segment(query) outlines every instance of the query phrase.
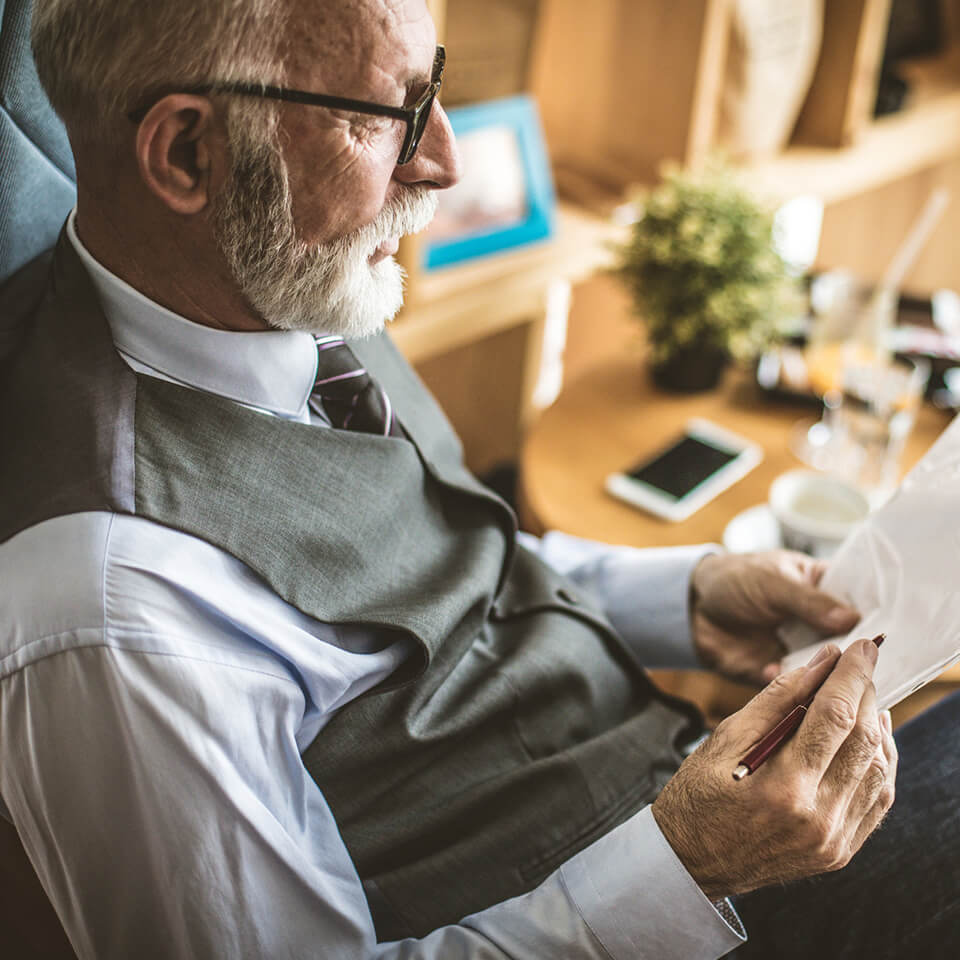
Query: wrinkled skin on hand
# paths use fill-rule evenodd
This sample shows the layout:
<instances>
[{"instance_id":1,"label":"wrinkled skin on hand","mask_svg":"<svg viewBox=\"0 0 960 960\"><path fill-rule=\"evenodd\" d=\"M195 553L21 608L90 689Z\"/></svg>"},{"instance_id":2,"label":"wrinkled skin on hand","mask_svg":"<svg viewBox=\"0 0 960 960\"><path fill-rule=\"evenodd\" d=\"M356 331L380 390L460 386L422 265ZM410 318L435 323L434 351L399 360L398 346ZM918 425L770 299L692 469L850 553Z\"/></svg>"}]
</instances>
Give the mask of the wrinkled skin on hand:
<instances>
[{"instance_id":1,"label":"wrinkled skin on hand","mask_svg":"<svg viewBox=\"0 0 960 960\"><path fill-rule=\"evenodd\" d=\"M877 650L871 641L857 641L841 655L831 644L819 661L777 677L745 707L722 722L708 740L685 761L652 806L655 819L684 866L708 897L714 899L845 867L893 803L897 756L888 712L878 714L872 678ZM796 734L752 774L738 782L731 774L750 749L799 703L820 687Z\"/></svg>"},{"instance_id":2,"label":"wrinkled skin on hand","mask_svg":"<svg viewBox=\"0 0 960 960\"><path fill-rule=\"evenodd\" d=\"M851 631L860 618L858 612L818 588L825 565L801 553L779 550L762 553L738 555L730 554L707 555L697 566L691 578L691 620L694 646L704 664L733 679L759 684L773 679L779 672L779 661L785 650L776 635L777 626L798 617L826 636L834 636Z\"/></svg>"}]
</instances>

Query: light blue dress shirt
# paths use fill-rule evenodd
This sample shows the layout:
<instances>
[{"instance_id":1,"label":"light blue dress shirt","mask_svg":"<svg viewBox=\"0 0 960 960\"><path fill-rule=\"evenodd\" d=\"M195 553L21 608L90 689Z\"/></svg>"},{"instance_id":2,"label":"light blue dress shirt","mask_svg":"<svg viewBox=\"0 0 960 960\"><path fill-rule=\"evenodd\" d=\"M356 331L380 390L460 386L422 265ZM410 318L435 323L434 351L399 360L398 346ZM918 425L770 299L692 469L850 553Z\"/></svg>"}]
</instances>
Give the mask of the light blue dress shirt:
<instances>
[{"instance_id":1,"label":"light blue dress shirt","mask_svg":"<svg viewBox=\"0 0 960 960\"><path fill-rule=\"evenodd\" d=\"M302 765L300 754L338 709L391 674L411 651L403 641L384 644L369 630L318 623L278 598L240 561L200 539L137 517L96 512L55 518L23 531L0 547L0 797L80 957L101 959L137 956L307 958L643 958L695 960L720 957L743 941L738 920L724 905L729 924L700 891L662 836L648 808L568 861L535 890L413 941L377 944L362 886L322 794ZM76 237L72 216L68 232L97 286L117 349L137 371L217 394L275 415L320 424L307 405L317 357L308 333L227 333L193 324L148 300L91 259ZM555 533L523 543L602 598L613 621L646 665L693 665L686 598L689 574L708 547L646 550L608 547Z\"/></svg>"}]
</instances>

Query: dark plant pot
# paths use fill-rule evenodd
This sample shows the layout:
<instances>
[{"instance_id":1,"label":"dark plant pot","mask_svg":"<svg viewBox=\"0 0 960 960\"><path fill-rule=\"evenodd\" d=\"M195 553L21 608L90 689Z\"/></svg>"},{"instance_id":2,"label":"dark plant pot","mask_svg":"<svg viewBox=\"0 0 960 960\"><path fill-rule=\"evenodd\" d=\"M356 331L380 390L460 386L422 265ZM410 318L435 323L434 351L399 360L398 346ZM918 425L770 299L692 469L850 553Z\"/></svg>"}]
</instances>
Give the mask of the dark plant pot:
<instances>
[{"instance_id":1,"label":"dark plant pot","mask_svg":"<svg viewBox=\"0 0 960 960\"><path fill-rule=\"evenodd\" d=\"M683 348L664 362L651 366L651 375L654 382L659 388L673 392L695 393L710 390L717 386L731 359L727 352L716 347L704 346Z\"/></svg>"}]
</instances>

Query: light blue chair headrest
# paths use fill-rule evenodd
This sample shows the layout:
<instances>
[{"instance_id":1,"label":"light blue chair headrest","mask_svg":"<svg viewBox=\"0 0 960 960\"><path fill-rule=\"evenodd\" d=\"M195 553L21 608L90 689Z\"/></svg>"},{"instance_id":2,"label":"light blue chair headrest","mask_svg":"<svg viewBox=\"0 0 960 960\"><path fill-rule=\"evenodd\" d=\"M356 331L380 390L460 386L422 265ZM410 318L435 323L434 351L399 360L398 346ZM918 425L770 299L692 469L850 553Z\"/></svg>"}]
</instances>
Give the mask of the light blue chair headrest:
<instances>
[{"instance_id":1,"label":"light blue chair headrest","mask_svg":"<svg viewBox=\"0 0 960 960\"><path fill-rule=\"evenodd\" d=\"M32 0L0 0L0 284L21 267L55 244L59 231L75 200L75 175L72 157L65 129L51 108L40 85L30 51L30 23Z\"/></svg>"}]
</instances>

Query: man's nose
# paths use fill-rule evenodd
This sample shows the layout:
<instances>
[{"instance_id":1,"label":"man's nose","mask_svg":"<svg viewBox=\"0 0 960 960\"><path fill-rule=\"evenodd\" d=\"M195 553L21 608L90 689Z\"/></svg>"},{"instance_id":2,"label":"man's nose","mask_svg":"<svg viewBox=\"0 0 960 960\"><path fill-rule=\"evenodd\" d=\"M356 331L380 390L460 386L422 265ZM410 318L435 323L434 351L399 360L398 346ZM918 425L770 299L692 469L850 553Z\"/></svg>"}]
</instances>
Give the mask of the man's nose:
<instances>
[{"instance_id":1,"label":"man's nose","mask_svg":"<svg viewBox=\"0 0 960 960\"><path fill-rule=\"evenodd\" d=\"M462 175L462 167L460 155L448 117L439 103L434 101L427 125L415 154L407 164L395 166L393 178L408 185L418 185L441 189L449 188L459 181Z\"/></svg>"}]
</instances>

